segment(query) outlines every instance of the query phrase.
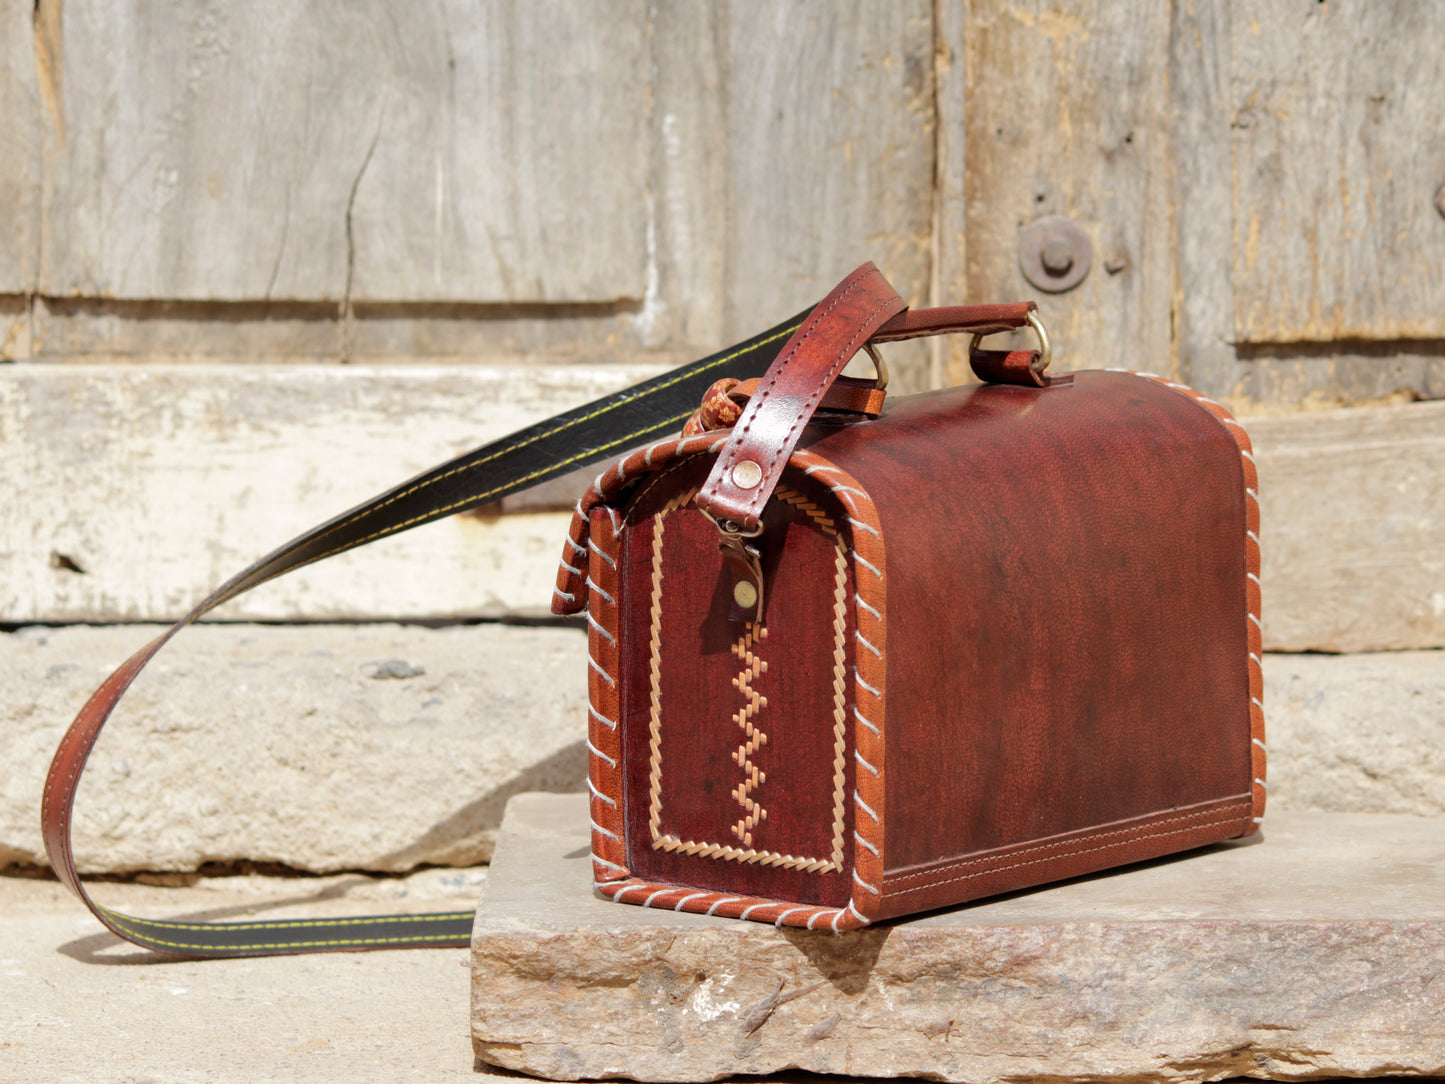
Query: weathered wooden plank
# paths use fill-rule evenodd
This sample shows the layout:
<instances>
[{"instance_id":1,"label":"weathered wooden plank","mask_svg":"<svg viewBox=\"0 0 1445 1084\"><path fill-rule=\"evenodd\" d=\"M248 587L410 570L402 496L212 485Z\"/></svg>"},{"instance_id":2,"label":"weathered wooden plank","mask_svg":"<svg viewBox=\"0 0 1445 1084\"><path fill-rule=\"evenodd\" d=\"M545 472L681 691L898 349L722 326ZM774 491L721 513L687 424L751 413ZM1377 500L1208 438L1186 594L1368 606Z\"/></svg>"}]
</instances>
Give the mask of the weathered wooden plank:
<instances>
[{"instance_id":1,"label":"weathered wooden plank","mask_svg":"<svg viewBox=\"0 0 1445 1084\"><path fill-rule=\"evenodd\" d=\"M1170 32L1170 154L1172 161L1172 206L1176 292L1173 301L1174 332L1180 378L1210 396L1239 407L1239 383L1251 370L1239 361L1233 341L1233 290L1227 269L1232 265L1232 237L1220 224L1230 222L1233 211L1229 121L1231 3L1175 5Z\"/></svg>"},{"instance_id":2,"label":"weathered wooden plank","mask_svg":"<svg viewBox=\"0 0 1445 1084\"><path fill-rule=\"evenodd\" d=\"M929 299L933 167L932 4L923 0L882 5L853 0L837 5L744 3L656 6L655 47L659 87L655 197L671 275L659 277L661 297L683 311L682 332L733 339L748 333L777 310L795 311L819 299L862 260L873 259L901 292L919 304ZM926 348L890 351L903 387L927 380Z\"/></svg>"},{"instance_id":3,"label":"weathered wooden plank","mask_svg":"<svg viewBox=\"0 0 1445 1084\"><path fill-rule=\"evenodd\" d=\"M1170 319L1172 296L1168 90L1169 6L1155 4L1123 5L1097 0L1060 7L1045 0L983 0L969 5L963 43L948 43L965 57L967 151L965 183L968 293L975 299L1003 300L1036 297L1054 339L1056 364L1061 368L1117 366L1173 371ZM1066 293L1043 294L1027 283L1019 268L1018 232L1036 218L1053 213L1071 218L1091 239L1094 265L1082 283Z\"/></svg>"},{"instance_id":4,"label":"weathered wooden plank","mask_svg":"<svg viewBox=\"0 0 1445 1084\"><path fill-rule=\"evenodd\" d=\"M1433 201L1445 178L1445 127L1439 123L1439 103L1445 99L1445 71L1438 62L1445 45L1445 7L1408 0L1288 0L1235 0L1231 32L1233 149L1235 162L1234 273L1236 335L1241 341L1268 342L1435 338L1445 336L1445 266L1440 259L1445 224Z\"/></svg>"},{"instance_id":5,"label":"weathered wooden plank","mask_svg":"<svg viewBox=\"0 0 1445 1084\"><path fill-rule=\"evenodd\" d=\"M10 490L6 516L0 523L0 622L156 620L176 617L223 579L293 535L462 450L656 372L652 367L527 367L256 365L108 366L21 364L0 367L0 470ZM259 589L228 607L221 616L252 619L430 617L546 611L568 513L456 517L333 559Z\"/></svg>"},{"instance_id":6,"label":"weathered wooden plank","mask_svg":"<svg viewBox=\"0 0 1445 1084\"><path fill-rule=\"evenodd\" d=\"M39 144L41 117L41 87L44 76L39 70L37 43L38 27L43 24L42 10L49 12L50 4L0 4L0 294L24 294L35 288L38 239ZM16 356L4 350L9 321L0 324L0 358ZM50 84L58 89L60 73L56 72Z\"/></svg>"},{"instance_id":7,"label":"weathered wooden plank","mask_svg":"<svg viewBox=\"0 0 1445 1084\"><path fill-rule=\"evenodd\" d=\"M1417 341L1262 344L1236 343L1235 296L1237 285L1225 270L1235 266L1235 233L1219 226L1235 217L1233 98L1241 80L1257 78L1248 52L1238 62L1242 73L1235 75L1231 52L1233 4L1176 6L1171 38L1172 137L1177 293L1173 309L1181 378L1242 413L1376 402L1404 398L1438 398L1445 393L1445 354L1439 342ZM1314 167L1296 161L1292 168L1305 174Z\"/></svg>"},{"instance_id":8,"label":"weathered wooden plank","mask_svg":"<svg viewBox=\"0 0 1445 1084\"><path fill-rule=\"evenodd\" d=\"M66 3L63 24L67 149L47 141L41 288L45 293L146 299L340 299L349 291L367 298L525 302L639 297L645 274L644 151L618 142L646 109L646 84L633 38L643 34L640 2L561 13L555 4L522 3L400 8L387 1L320 7L282 3L221 7L192 0L178 5L126 7L93 3ZM541 47L554 35L561 51Z\"/></svg>"},{"instance_id":9,"label":"weathered wooden plank","mask_svg":"<svg viewBox=\"0 0 1445 1084\"><path fill-rule=\"evenodd\" d=\"M965 186L967 173L966 34L969 0L936 0L934 91L937 117L935 177L934 254L930 302L939 306L982 299L970 293L967 275L968 236ZM943 386L967 373L967 341L954 337L937 341L929 358L930 386Z\"/></svg>"},{"instance_id":10,"label":"weathered wooden plank","mask_svg":"<svg viewBox=\"0 0 1445 1084\"><path fill-rule=\"evenodd\" d=\"M1263 628L1267 650L1343 652L1445 646L1445 403L1420 403L1407 406L1349 409L1247 420L1259 468L1263 545Z\"/></svg>"},{"instance_id":11,"label":"weathered wooden plank","mask_svg":"<svg viewBox=\"0 0 1445 1084\"><path fill-rule=\"evenodd\" d=\"M371 18L388 45L377 53L378 69L357 74L389 88L375 120L375 149L358 178L349 222L355 245L354 297L361 299L580 301L642 300L647 270L647 125L649 81L645 0L521 0L484 4L450 0L434 6L384 4Z\"/></svg>"},{"instance_id":12,"label":"weathered wooden plank","mask_svg":"<svg viewBox=\"0 0 1445 1084\"><path fill-rule=\"evenodd\" d=\"M0 361L6 362L30 357L31 352L32 309L30 299L22 295L0 295Z\"/></svg>"},{"instance_id":13,"label":"weathered wooden plank","mask_svg":"<svg viewBox=\"0 0 1445 1084\"><path fill-rule=\"evenodd\" d=\"M1218 396L1242 413L1278 412L1282 409L1325 409L1333 407L1404 403L1417 399L1445 399L1445 341L1350 342L1238 345L1237 358L1226 381L1219 381ZM1200 385L1210 386L1226 371L1206 368L1197 373Z\"/></svg>"},{"instance_id":14,"label":"weathered wooden plank","mask_svg":"<svg viewBox=\"0 0 1445 1084\"><path fill-rule=\"evenodd\" d=\"M35 357L58 360L185 362L211 360L335 360L344 354L349 360L442 361L561 364L645 361L675 365L727 345L717 340L701 342L694 350L642 350L638 317L626 306L579 305L518 306L418 303L361 304L344 322L335 305L322 302L191 302L37 298L34 306ZM753 329L759 331L792 314L780 308ZM0 321L8 310L0 298Z\"/></svg>"}]
</instances>

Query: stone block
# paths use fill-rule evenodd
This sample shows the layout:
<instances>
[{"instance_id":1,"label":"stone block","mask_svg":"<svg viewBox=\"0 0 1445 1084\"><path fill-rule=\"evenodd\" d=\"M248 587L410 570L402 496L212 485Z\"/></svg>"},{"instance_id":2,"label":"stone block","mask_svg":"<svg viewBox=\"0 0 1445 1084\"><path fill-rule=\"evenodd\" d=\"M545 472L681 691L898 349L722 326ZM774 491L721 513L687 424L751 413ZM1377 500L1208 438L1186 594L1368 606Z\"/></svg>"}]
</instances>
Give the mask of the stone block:
<instances>
[{"instance_id":1,"label":"stone block","mask_svg":"<svg viewBox=\"0 0 1445 1084\"><path fill-rule=\"evenodd\" d=\"M1228 845L840 936L609 903L591 894L585 798L528 794L512 800L472 938L474 1047L482 1062L551 1079L622 1077L646 1081L698 1081L792 1069L872 1077L905 1076L980 1084L1035 1079L1057 1082L1187 1082L1238 1076L1274 1079L1445 1073L1445 820L1358 814L1290 814L1270 818L1258 842Z\"/></svg>"},{"instance_id":2,"label":"stone block","mask_svg":"<svg viewBox=\"0 0 1445 1084\"><path fill-rule=\"evenodd\" d=\"M98 742L79 792L76 823L77 854L83 871L192 870L203 863L248 859L306 870L405 870L423 864L465 865L487 860L506 799L520 790L583 790L586 782L586 635L575 629L485 625L439 629L380 624L351 626L199 626L184 631L143 671ZM0 734L8 759L0 780L0 865L44 862L37 817L45 771L66 725L109 670L158 632L156 627L29 628L0 637L0 681L10 693L0 710Z\"/></svg>"},{"instance_id":3,"label":"stone block","mask_svg":"<svg viewBox=\"0 0 1445 1084\"><path fill-rule=\"evenodd\" d=\"M1445 650L1343 655L1268 655L1264 657L1266 724L1269 752L1269 807L1271 811L1376 812L1445 817Z\"/></svg>"}]
</instances>

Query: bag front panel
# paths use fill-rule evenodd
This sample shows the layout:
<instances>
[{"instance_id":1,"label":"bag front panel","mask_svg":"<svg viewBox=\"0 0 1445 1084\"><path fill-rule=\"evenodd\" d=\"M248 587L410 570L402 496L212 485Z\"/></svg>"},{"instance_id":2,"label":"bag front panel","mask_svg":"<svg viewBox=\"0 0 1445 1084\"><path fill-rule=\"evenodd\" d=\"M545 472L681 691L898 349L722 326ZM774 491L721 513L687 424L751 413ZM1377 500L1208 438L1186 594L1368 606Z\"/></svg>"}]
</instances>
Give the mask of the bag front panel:
<instances>
[{"instance_id":1,"label":"bag front panel","mask_svg":"<svg viewBox=\"0 0 1445 1084\"><path fill-rule=\"evenodd\" d=\"M627 865L633 875L650 881L834 907L848 903L851 882L853 761L850 728L853 588L846 529L828 509L822 489L805 482L781 487L770 506L760 539L764 585L762 621L734 619L732 599L736 576L718 551L718 528L691 504L711 459L701 456L664 469L647 481L626 509L619 565L622 741Z\"/></svg>"}]
</instances>

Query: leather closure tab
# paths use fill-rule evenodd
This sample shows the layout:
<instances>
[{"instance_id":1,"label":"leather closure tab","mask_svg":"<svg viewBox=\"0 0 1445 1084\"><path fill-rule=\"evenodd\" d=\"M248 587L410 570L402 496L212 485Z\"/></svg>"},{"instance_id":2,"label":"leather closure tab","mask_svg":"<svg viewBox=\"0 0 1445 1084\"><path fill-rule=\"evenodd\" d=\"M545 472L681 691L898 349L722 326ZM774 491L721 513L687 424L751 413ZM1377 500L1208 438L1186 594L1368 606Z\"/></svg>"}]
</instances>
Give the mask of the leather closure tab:
<instances>
[{"instance_id":1,"label":"leather closure tab","mask_svg":"<svg viewBox=\"0 0 1445 1084\"><path fill-rule=\"evenodd\" d=\"M696 500L697 505L720 523L733 523L745 533L757 530L762 514L803 431L846 364L887 321L905 311L907 305L870 261L853 272L815 309L789 340L749 401ZM745 468L740 476L736 468L747 462L756 463L762 472L756 484L746 485L754 476Z\"/></svg>"},{"instance_id":2,"label":"leather closure tab","mask_svg":"<svg viewBox=\"0 0 1445 1084\"><path fill-rule=\"evenodd\" d=\"M731 585L731 604L729 608L729 619L734 622L750 621L759 623L763 621L764 592L765 588L761 552L757 546L750 544L743 536L721 531L717 547L734 579Z\"/></svg>"}]
</instances>

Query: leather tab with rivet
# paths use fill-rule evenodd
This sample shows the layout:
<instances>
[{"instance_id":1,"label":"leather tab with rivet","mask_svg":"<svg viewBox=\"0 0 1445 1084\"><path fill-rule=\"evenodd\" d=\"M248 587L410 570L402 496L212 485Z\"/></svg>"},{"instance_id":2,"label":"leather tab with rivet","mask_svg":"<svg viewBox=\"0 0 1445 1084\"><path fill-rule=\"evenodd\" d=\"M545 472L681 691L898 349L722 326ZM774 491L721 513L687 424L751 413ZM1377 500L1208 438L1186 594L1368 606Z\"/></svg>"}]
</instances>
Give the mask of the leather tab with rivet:
<instances>
[{"instance_id":1,"label":"leather tab with rivet","mask_svg":"<svg viewBox=\"0 0 1445 1084\"><path fill-rule=\"evenodd\" d=\"M763 510L773 493L789 457L824 396L849 361L887 321L906 310L907 305L870 261L854 271L818 305L786 344L749 401L695 502L719 523L731 523L747 533L756 530Z\"/></svg>"}]
</instances>

